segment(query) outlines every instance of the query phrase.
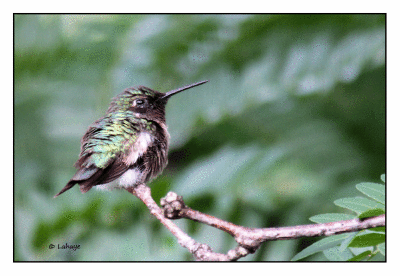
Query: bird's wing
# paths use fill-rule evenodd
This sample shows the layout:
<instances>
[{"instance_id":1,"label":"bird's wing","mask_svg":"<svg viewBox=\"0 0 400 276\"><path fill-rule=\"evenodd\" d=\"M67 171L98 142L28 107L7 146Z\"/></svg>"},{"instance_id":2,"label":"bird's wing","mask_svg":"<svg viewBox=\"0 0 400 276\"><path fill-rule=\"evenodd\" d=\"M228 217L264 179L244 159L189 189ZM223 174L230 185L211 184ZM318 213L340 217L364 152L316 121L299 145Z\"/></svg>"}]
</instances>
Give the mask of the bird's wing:
<instances>
[{"instance_id":1,"label":"bird's wing","mask_svg":"<svg viewBox=\"0 0 400 276\"><path fill-rule=\"evenodd\" d=\"M115 131L107 127L107 125L112 123L109 117L104 117L91 125L83 137L80 156L74 166L78 169L76 173L62 190L55 196L57 196L74 186L75 184L79 184L83 193L91 189L95 185L108 183L116 179L129 169L129 166L122 161L121 155L129 149L129 138L126 133L120 131Z\"/></svg>"},{"instance_id":2,"label":"bird's wing","mask_svg":"<svg viewBox=\"0 0 400 276\"><path fill-rule=\"evenodd\" d=\"M95 185L108 183L114 180L124 173L129 168L122 160L122 155L129 150L130 146L133 142L131 138L132 132L130 133L126 132L122 126L117 124L108 117L104 117L93 124L88 130L82 139L82 144L80 157L75 165L78 170L72 179L76 181L80 181L88 179L94 176L98 170L102 170L103 173L97 177Z\"/></svg>"}]
</instances>

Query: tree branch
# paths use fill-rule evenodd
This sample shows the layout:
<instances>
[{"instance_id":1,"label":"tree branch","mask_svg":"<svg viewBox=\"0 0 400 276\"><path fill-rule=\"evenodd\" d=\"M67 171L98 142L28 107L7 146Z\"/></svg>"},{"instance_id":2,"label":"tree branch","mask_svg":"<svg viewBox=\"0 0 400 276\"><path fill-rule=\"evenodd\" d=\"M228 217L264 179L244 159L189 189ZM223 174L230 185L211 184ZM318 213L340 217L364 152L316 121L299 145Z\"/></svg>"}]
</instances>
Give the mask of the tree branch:
<instances>
[{"instance_id":1,"label":"tree branch","mask_svg":"<svg viewBox=\"0 0 400 276\"><path fill-rule=\"evenodd\" d=\"M163 211L156 203L153 199L151 195L151 191L149 187L144 184L140 184L132 188L132 187L125 189L131 193L137 197L147 206L153 216L154 215L177 239L179 244L189 250L190 253L194 256L196 260L203 261L227 261L231 260L226 255L218 253L214 253L211 248L207 245L198 243L184 232L169 219L165 217Z\"/></svg>"},{"instance_id":2,"label":"tree branch","mask_svg":"<svg viewBox=\"0 0 400 276\"><path fill-rule=\"evenodd\" d=\"M192 253L196 260L207 261L229 261L236 260L249 254L254 253L263 242L267 241L289 239L295 239L303 237L308 237L327 236L356 231L381 226L385 226L385 215L363 219L356 219L326 223L274 228L252 228L240 226L200 212L192 209L184 204L182 197L173 192L169 192L166 197L161 199L162 209L156 204L151 196L150 188L143 183L133 188L127 188L128 191L144 202L154 216L177 238L180 245L186 248ZM203 223L219 229L228 233L235 238L238 245L235 249L230 250L227 254L215 253L208 245L198 243L189 236L173 223L170 219L179 219L185 218Z\"/></svg>"}]
</instances>

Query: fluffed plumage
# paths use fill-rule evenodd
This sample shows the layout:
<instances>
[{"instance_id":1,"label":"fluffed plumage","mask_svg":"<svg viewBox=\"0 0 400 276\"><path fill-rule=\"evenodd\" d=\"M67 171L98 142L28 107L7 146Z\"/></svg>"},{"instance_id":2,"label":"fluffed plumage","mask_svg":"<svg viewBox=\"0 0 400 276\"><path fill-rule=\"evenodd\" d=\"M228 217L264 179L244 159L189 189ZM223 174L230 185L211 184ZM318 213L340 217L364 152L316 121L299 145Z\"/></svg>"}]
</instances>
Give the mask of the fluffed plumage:
<instances>
[{"instance_id":1,"label":"fluffed plumage","mask_svg":"<svg viewBox=\"0 0 400 276\"><path fill-rule=\"evenodd\" d=\"M165 121L165 106L170 96L208 81L203 81L165 93L158 92L144 86L140 86L127 89L122 93L113 98L105 116L96 121L90 126L81 140L81 150L78 161L74 165L77 169L76 173L61 191L54 197L56 197L78 184L83 194L96 185L110 184L114 181L120 182L112 186L124 188L142 183L146 183L161 173L167 164L167 158L169 138Z\"/></svg>"}]
</instances>

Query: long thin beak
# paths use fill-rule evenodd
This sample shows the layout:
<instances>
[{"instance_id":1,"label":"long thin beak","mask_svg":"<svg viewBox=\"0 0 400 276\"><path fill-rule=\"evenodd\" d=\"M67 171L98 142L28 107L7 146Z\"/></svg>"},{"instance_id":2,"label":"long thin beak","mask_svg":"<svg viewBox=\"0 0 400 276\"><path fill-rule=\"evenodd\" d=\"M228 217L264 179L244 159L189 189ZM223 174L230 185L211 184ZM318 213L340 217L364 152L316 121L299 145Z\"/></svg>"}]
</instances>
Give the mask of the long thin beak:
<instances>
[{"instance_id":1,"label":"long thin beak","mask_svg":"<svg viewBox=\"0 0 400 276\"><path fill-rule=\"evenodd\" d=\"M160 100L164 99L165 100L172 96L173 95L188 89L198 86L207 82L208 82L208 80L204 80L206 81L203 81L191 84L165 93L161 98L159 98Z\"/></svg>"}]
</instances>

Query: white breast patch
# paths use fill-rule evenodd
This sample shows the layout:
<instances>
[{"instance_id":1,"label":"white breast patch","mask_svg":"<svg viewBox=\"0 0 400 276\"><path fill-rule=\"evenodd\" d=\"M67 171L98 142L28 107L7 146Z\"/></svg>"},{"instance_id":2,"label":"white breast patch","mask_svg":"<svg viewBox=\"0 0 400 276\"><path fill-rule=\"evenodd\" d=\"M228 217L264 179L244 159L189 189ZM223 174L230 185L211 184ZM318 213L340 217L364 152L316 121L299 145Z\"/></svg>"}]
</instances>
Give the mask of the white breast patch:
<instances>
[{"instance_id":1,"label":"white breast patch","mask_svg":"<svg viewBox=\"0 0 400 276\"><path fill-rule=\"evenodd\" d=\"M119 186L125 187L130 187L135 185L139 183L137 182L140 181L142 177L142 172L137 168L127 170L118 180L119 182Z\"/></svg>"},{"instance_id":2,"label":"white breast patch","mask_svg":"<svg viewBox=\"0 0 400 276\"><path fill-rule=\"evenodd\" d=\"M109 183L105 184L96 185L95 187L101 190L111 191L114 189L126 188L134 186L138 184L142 179L143 173L137 168L133 168L128 170L117 179Z\"/></svg>"},{"instance_id":3,"label":"white breast patch","mask_svg":"<svg viewBox=\"0 0 400 276\"><path fill-rule=\"evenodd\" d=\"M145 132L141 132L137 138L134 144L130 148L126 158L125 157L124 163L128 165L129 166L135 163L139 157L143 155L147 150L147 149L153 142L152 136L149 133Z\"/></svg>"},{"instance_id":4,"label":"white breast patch","mask_svg":"<svg viewBox=\"0 0 400 276\"><path fill-rule=\"evenodd\" d=\"M141 156L146 152L148 148L152 145L153 141L152 137L149 133L145 132L141 132L129 150L124 159L124 163L129 166L133 165L137 160ZM97 188L105 190L112 190L116 188L126 187L130 187L136 185L138 181L141 181L142 177L142 172L137 168L133 168L128 170L117 179L111 183L96 185Z\"/></svg>"}]
</instances>

